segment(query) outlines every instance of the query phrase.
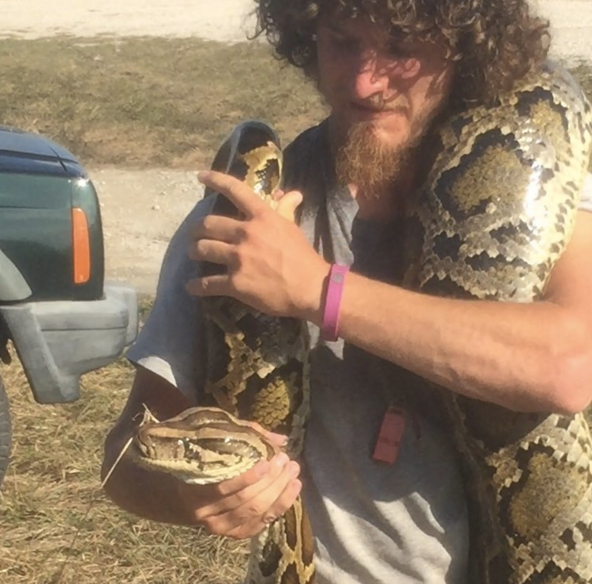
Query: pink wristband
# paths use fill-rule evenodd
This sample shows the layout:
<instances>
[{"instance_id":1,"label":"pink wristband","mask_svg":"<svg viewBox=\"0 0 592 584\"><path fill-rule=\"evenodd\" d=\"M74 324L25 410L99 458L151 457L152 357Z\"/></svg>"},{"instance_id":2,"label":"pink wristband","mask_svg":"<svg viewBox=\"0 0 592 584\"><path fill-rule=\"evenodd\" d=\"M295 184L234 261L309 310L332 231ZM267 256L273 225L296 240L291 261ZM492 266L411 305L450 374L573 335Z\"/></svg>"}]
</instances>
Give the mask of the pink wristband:
<instances>
[{"instance_id":1,"label":"pink wristband","mask_svg":"<svg viewBox=\"0 0 592 584\"><path fill-rule=\"evenodd\" d=\"M337 341L338 323L345 276L349 270L349 267L337 264L332 264L330 272L326 291L322 325L320 335L322 340L329 341Z\"/></svg>"}]
</instances>

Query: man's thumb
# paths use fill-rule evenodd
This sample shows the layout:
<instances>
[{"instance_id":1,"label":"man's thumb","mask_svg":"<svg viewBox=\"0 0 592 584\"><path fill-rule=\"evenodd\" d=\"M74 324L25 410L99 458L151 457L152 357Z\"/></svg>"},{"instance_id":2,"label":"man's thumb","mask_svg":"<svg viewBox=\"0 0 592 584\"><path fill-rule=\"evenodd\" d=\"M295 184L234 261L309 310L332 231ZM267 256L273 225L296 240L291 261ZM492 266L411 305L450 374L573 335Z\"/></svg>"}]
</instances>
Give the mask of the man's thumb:
<instances>
[{"instance_id":1,"label":"man's thumb","mask_svg":"<svg viewBox=\"0 0 592 584\"><path fill-rule=\"evenodd\" d=\"M281 216L292 222L295 222L295 217L297 209L303 201L303 197L301 193L297 191L290 191L286 193L279 199L276 210Z\"/></svg>"}]
</instances>

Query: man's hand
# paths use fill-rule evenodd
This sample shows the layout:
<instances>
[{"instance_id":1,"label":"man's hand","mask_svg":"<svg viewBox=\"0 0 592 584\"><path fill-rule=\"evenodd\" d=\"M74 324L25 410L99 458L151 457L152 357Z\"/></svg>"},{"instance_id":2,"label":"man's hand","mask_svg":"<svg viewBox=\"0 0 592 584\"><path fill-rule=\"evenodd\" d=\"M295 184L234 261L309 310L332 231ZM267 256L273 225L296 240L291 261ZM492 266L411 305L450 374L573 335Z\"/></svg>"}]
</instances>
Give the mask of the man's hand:
<instances>
[{"instance_id":1,"label":"man's hand","mask_svg":"<svg viewBox=\"0 0 592 584\"><path fill-rule=\"evenodd\" d=\"M269 461L261 461L250 470L235 478L213 485L198 486L185 484L179 481L179 496L188 513L194 517L195 523L203 525L210 533L240 539L252 537L260 532L268 524L286 512L293 504L301 490L302 485L298 477L300 470L298 463L289 460L286 454L282 453L277 455ZM267 433L269 439L281 444L280 436Z\"/></svg>"},{"instance_id":2,"label":"man's hand","mask_svg":"<svg viewBox=\"0 0 592 584\"><path fill-rule=\"evenodd\" d=\"M119 462L115 463L125 445L136 430L138 416L143 414L144 406L148 407L158 419L166 419L178 414L192 405L174 386L153 372L138 366L132 390L120 418L107 437L102 472L103 479L115 468L103 486L110 498L127 511L152 520L186 526L203 525L213 533L228 535L235 538L246 538L258 533L267 523L286 512L294 502L301 489L301 483L298 477L300 470L298 463L289 460L285 454L279 454L270 460L261 462L240 476L215 485L188 485L169 473L149 471L138 465L128 451ZM286 437L268 432L259 427L270 442L276 446L278 451L285 445Z\"/></svg>"},{"instance_id":3,"label":"man's hand","mask_svg":"<svg viewBox=\"0 0 592 584\"><path fill-rule=\"evenodd\" d=\"M247 186L239 180L224 174L211 171L199 174L199 179L204 185L228 198L245 217L241 220L211 215L196 224L193 231L193 240L189 252L191 259L213 262L227 267L227 273L191 280L187 285L188 293L199 296L228 296L233 297L264 313L281 316L290 316L312 320L319 315L323 284L330 267L315 251L294 222L295 211L302 201L300 193L288 192L278 201L278 208L275 212Z\"/></svg>"}]
</instances>

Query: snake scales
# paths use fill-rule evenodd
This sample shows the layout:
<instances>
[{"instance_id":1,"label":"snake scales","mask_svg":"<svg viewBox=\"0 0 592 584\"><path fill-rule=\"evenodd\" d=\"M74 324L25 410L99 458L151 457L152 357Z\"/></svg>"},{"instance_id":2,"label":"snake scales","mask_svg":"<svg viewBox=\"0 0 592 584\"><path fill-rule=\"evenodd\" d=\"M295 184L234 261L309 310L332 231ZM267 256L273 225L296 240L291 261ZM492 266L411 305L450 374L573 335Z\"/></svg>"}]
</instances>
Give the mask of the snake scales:
<instances>
[{"instance_id":1,"label":"snake scales","mask_svg":"<svg viewBox=\"0 0 592 584\"><path fill-rule=\"evenodd\" d=\"M532 79L527 79L490 106L479 106L448 118L434 132L428 177L409 210L405 287L443 296L528 303L540 299L552 268L569 239L590 154L592 130L591 108L571 78L562 70L549 67ZM471 531L470 584L582 584L592 582L592 437L583 416L520 414L434 387L433 407L448 426L464 473ZM206 403L290 436L289 454L299 455L308 407L306 338L299 322L261 315L230 299L213 298L202 301L206 323L208 376L204 394ZM216 408L194 408L169 421L146 420L140 426L136 440L143 465L175 474L182 479L201 483L240 473L260 457L270 457L274 452L256 432L243 425L233 431ZM313 584L314 578L312 535L300 501L254 540L247 582L251 584ZM280 158L274 133L258 122L240 125L220 149L213 166L241 176L270 202L270 177L278 178ZM234 215L236 211L220 196L212 212Z\"/></svg>"}]
</instances>

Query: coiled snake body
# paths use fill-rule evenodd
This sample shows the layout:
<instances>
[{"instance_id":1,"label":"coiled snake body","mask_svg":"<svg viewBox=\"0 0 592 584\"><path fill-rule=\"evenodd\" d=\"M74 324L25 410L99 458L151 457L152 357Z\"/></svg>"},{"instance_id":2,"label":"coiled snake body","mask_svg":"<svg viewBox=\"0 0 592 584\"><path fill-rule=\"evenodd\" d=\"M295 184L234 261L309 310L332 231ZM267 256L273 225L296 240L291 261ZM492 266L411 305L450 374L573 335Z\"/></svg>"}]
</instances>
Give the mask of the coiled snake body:
<instances>
[{"instance_id":1,"label":"coiled snake body","mask_svg":"<svg viewBox=\"0 0 592 584\"><path fill-rule=\"evenodd\" d=\"M550 66L534 78L527 79L490 106L480 106L450 117L435 131L429 176L409 209L405 287L443 296L513 302L535 302L541 297L552 267L568 243L590 154L592 130L591 108L568 74ZM592 582L592 437L583 416L520 414L434 387L432 409L445 422L459 454L468 498L471 537L470 584L583 584ZM206 403L290 436L289 453L300 454L309 398L305 335L299 322L263 316L230 299L216 298L203 301L207 340ZM142 465L175 474L184 480L205 483L204 474L220 480L241 472L258 458L271 456L274 452L248 425L229 431L228 421L217 409L205 408L205 420L197 407L168 422L146 421L140 426L136 442ZM300 501L254 541L247 583L252 584L313 584L314 576L312 534ZM273 132L257 122L239 126L217 154L214 167L239 175L270 201L269 171L279 176L279 152ZM212 212L236 214L221 196Z\"/></svg>"}]
</instances>

